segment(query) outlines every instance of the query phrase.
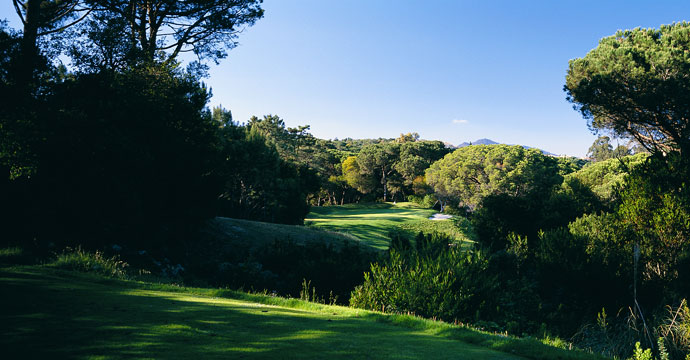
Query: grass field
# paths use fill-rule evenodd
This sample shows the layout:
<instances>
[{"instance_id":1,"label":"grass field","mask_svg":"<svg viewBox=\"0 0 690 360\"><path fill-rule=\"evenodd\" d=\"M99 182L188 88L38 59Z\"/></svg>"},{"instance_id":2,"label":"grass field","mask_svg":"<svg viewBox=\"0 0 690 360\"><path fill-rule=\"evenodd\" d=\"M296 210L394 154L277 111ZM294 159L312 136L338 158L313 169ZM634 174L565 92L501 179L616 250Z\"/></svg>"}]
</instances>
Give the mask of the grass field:
<instances>
[{"instance_id":1,"label":"grass field","mask_svg":"<svg viewBox=\"0 0 690 360\"><path fill-rule=\"evenodd\" d=\"M320 359L519 359L514 353L535 359L588 359L590 355L546 346L534 340L522 340L485 334L456 326L399 315L387 315L342 307L322 305L293 300L221 290L190 288L122 280L41 266L0 268L0 324L0 346L4 359L35 358L113 359L126 358L154 358L177 359L200 358L283 359L289 358Z\"/></svg>"},{"instance_id":2,"label":"grass field","mask_svg":"<svg viewBox=\"0 0 690 360\"><path fill-rule=\"evenodd\" d=\"M430 209L419 208L415 203L379 204L362 205L358 204L339 206L314 207L305 220L305 224L313 228L348 234L359 239L365 244L380 250L387 249L390 241L388 234L391 230L399 229L413 233L421 231L426 232L436 231L450 235L458 242L471 241L473 236L455 226L453 220L427 220L437 211ZM467 223L461 223L460 228L469 229Z\"/></svg>"},{"instance_id":3,"label":"grass field","mask_svg":"<svg viewBox=\"0 0 690 360\"><path fill-rule=\"evenodd\" d=\"M218 217L209 221L206 231L216 236L219 236L230 241L238 241L251 247L256 247L270 243L277 239L280 240L291 240L298 244L323 243L329 243L337 246L346 242L352 243L359 242L358 238L348 234L331 231L327 229L302 227L302 226L277 224L229 218Z\"/></svg>"}]
</instances>

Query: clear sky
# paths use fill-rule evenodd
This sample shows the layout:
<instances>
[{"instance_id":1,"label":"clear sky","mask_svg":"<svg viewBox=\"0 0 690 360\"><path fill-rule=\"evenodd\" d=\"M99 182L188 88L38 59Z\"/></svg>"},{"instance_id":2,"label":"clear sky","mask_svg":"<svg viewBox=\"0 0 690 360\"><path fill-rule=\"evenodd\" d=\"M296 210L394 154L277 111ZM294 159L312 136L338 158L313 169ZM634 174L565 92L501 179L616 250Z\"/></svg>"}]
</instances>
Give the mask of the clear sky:
<instances>
[{"instance_id":1,"label":"clear sky","mask_svg":"<svg viewBox=\"0 0 690 360\"><path fill-rule=\"evenodd\" d=\"M211 105L221 104L232 111L235 121L245 122L252 115L276 114L283 118L288 126L311 125L311 133L320 138L361 138L394 137L407 132L418 132L422 138L443 140L455 144L484 137L504 143L534 146L554 153L583 156L595 138L587 128L586 122L565 99L563 88L569 59L581 57L597 45L599 39L614 34L619 28L652 27L690 19L690 1L556 1L347 0L343 1L306 0L264 0L265 17L239 35L240 46L217 66L213 65L207 82L214 94ZM9 0L4 0L0 6L0 18L8 18L16 27L16 19Z\"/></svg>"}]
</instances>

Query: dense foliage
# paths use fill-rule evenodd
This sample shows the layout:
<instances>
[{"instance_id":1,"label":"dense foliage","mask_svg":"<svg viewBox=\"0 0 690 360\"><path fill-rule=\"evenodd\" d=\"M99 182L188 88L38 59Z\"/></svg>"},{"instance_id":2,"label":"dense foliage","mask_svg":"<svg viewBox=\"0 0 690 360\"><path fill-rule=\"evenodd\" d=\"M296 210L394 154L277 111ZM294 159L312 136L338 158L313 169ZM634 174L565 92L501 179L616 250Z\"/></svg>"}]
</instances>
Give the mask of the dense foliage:
<instances>
[{"instance_id":1,"label":"dense foliage","mask_svg":"<svg viewBox=\"0 0 690 360\"><path fill-rule=\"evenodd\" d=\"M478 239L476 250L448 246L449 241L441 236L427 237L420 235L415 244L396 233L387 257L371 266L364 283L353 291L351 305L390 312L408 312L517 333L550 333L572 338L577 344L613 356L629 356L637 341L647 347L656 346L656 337L673 350L673 357L682 358L687 354L686 337L679 335L668 336L673 321L664 307L677 305L690 295L687 284L690 247L687 240L690 229L690 209L685 181L689 172L677 155L657 156L637 155L593 164L566 176L564 181L538 192L492 194L482 198L471 217ZM634 261L637 250L640 254L639 261ZM615 314L607 318L606 312Z\"/></svg>"},{"instance_id":2,"label":"dense foliage","mask_svg":"<svg viewBox=\"0 0 690 360\"><path fill-rule=\"evenodd\" d=\"M489 195L505 194L518 197L531 192L542 192L561 182L562 178L559 172L557 159L543 155L538 149L526 149L521 146L497 145L475 145L461 148L446 156L440 161L433 163L426 173L426 181L434 190L437 196L456 202L461 206L475 208L482 199Z\"/></svg>"},{"instance_id":3,"label":"dense foliage","mask_svg":"<svg viewBox=\"0 0 690 360\"><path fill-rule=\"evenodd\" d=\"M644 162L647 157L646 153L637 155L611 159L589 164L579 171L569 174L564 177L564 188L568 187L575 191L574 187L578 186L587 188L603 202L609 204L613 204L616 200L617 192L623 187L626 175L633 169Z\"/></svg>"},{"instance_id":4,"label":"dense foliage","mask_svg":"<svg viewBox=\"0 0 690 360\"><path fill-rule=\"evenodd\" d=\"M282 157L274 144L255 126L248 125L242 126L229 122L219 129L221 144L221 162L218 169L219 175L224 184L222 192L218 198L218 207L215 215L290 224L301 224L309 209L306 199L308 193L314 190L318 185L310 168L290 161Z\"/></svg>"},{"instance_id":5,"label":"dense foliage","mask_svg":"<svg viewBox=\"0 0 690 360\"><path fill-rule=\"evenodd\" d=\"M420 233L412 244L404 237L394 237L388 256L382 263L373 264L369 272L365 274L364 283L353 291L351 302L353 306L392 312L412 312L423 317L436 317L448 321L456 320L465 322L475 319L475 313L487 310L491 311L495 304L484 302L490 293L494 293L498 284L495 278L487 273L488 263L479 253L464 251L457 247L448 247L453 239L438 234L426 235Z\"/></svg>"},{"instance_id":6,"label":"dense foliage","mask_svg":"<svg viewBox=\"0 0 690 360\"><path fill-rule=\"evenodd\" d=\"M632 136L649 151L674 149L686 154L690 147L690 138L688 89L690 85L687 75L690 70L690 59L686 53L690 43L690 23L683 22L662 26L658 29L640 29L618 31L615 35L601 39L598 46L584 57L570 61L565 88L569 99L589 121L592 128L612 131L621 136Z\"/></svg>"},{"instance_id":7,"label":"dense foliage","mask_svg":"<svg viewBox=\"0 0 690 360\"><path fill-rule=\"evenodd\" d=\"M409 195L425 193L424 172L430 164L441 158L450 151L441 141L419 141L416 137L402 135L395 141L364 145L356 156L346 159L343 163L343 175L348 184L365 194L373 194L381 197L383 201L402 199Z\"/></svg>"}]
</instances>

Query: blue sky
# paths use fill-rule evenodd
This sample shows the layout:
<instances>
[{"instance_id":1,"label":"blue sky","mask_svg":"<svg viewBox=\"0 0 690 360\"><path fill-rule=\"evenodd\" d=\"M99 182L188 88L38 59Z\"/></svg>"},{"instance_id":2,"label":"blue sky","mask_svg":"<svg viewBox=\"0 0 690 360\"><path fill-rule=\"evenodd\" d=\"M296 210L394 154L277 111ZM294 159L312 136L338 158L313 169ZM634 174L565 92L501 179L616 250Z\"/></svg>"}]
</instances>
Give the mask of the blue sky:
<instances>
[{"instance_id":1,"label":"blue sky","mask_svg":"<svg viewBox=\"0 0 690 360\"><path fill-rule=\"evenodd\" d=\"M443 140L454 144L483 138L538 147L554 153L583 156L595 138L587 128L586 122L565 99L563 87L569 59L584 56L603 37L614 34L616 30L660 25L690 19L690 1L539 1L361 0L334 1L314 0L264 0L265 17L239 35L240 45L218 65L212 67L207 83L214 93L211 105L221 104L232 111L235 120L243 122L253 115L275 114L283 118L288 126L311 125L311 133L320 138L354 138L397 137L400 133L418 132L422 138ZM0 7L0 18L16 21L9 1L3 1Z\"/></svg>"}]
</instances>

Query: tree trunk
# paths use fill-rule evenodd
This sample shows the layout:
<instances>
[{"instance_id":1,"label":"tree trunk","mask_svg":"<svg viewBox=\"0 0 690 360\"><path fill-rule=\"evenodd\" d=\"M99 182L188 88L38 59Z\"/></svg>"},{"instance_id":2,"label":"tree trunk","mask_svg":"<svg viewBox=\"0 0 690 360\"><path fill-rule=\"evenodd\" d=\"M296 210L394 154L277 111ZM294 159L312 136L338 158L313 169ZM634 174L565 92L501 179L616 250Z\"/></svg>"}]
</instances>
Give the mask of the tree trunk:
<instances>
[{"instance_id":1,"label":"tree trunk","mask_svg":"<svg viewBox=\"0 0 690 360\"><path fill-rule=\"evenodd\" d=\"M41 0L28 0L28 4L26 10L26 22L23 31L23 36L21 45L22 57L21 67L18 76L18 83L22 90L22 92L26 92L30 91L30 84L32 83L37 54L37 37L40 19L40 6Z\"/></svg>"},{"instance_id":2,"label":"tree trunk","mask_svg":"<svg viewBox=\"0 0 690 360\"><path fill-rule=\"evenodd\" d=\"M386 180L386 176L385 167L386 166L382 167L382 181L381 181L383 185L383 201L386 202L387 200L387 193Z\"/></svg>"}]
</instances>

